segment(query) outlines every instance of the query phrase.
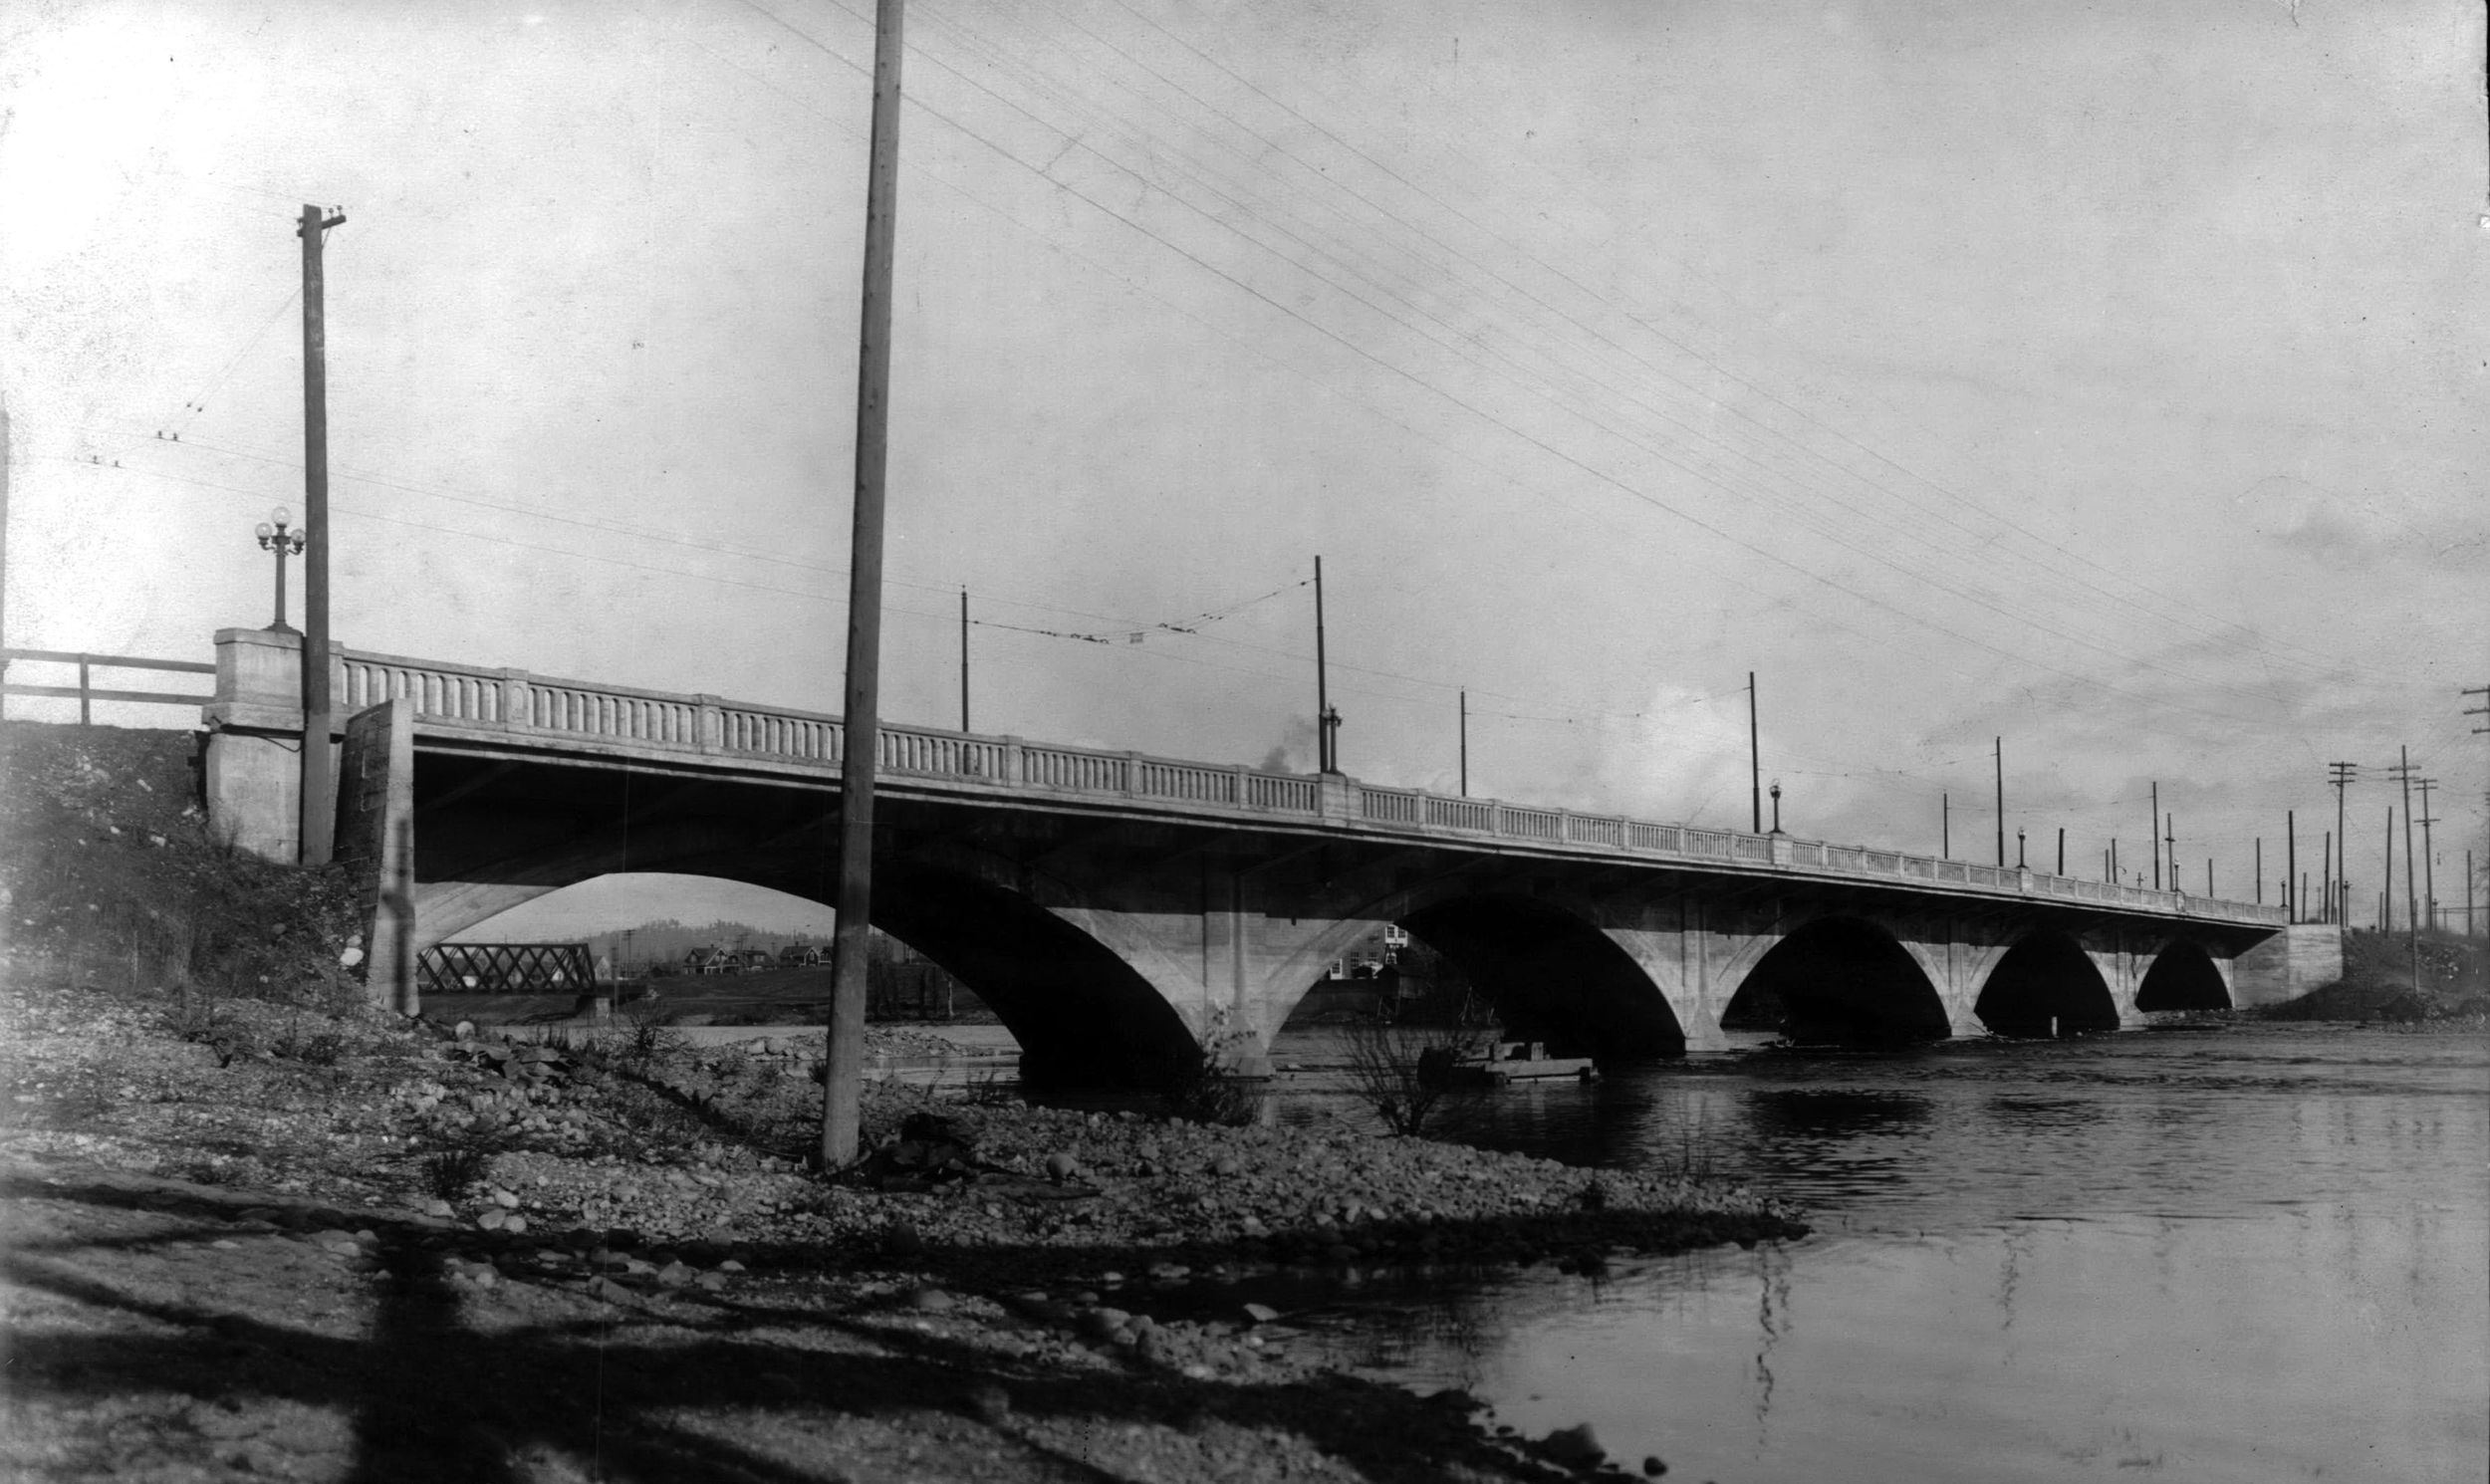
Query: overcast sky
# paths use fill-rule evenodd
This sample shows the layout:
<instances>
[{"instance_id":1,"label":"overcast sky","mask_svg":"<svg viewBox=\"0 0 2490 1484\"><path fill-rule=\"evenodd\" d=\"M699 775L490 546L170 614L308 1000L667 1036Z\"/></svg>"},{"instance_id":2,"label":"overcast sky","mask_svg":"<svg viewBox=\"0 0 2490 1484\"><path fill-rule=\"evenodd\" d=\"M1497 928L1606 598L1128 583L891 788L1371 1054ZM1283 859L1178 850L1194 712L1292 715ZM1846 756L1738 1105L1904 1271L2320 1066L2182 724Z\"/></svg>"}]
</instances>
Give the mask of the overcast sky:
<instances>
[{"instance_id":1,"label":"overcast sky","mask_svg":"<svg viewBox=\"0 0 2490 1484\"><path fill-rule=\"evenodd\" d=\"M915 0L902 142L883 714L958 725L957 592L971 593L975 729L1206 759L1312 767L1314 556L1323 556L1344 768L1371 781L1453 790L1465 687L1472 793L1720 825L1747 823L1746 672L1759 672L1763 765L1797 834L1932 851L1950 792L1957 856L1994 852L1990 739L2004 734L2009 827L2091 874L2110 836L2139 865L2152 781L2174 814L2187 884L2247 897L2254 839L2279 877L2285 810L2299 810L2307 870L2335 814L2325 764L2352 760L2355 900L2373 900L2396 747L2439 780L2439 896L2482 843L2485 753L2457 691L2490 682L2482 8L2472 0L1777 3ZM203 659L213 628L268 621L271 579L252 524L301 500L297 211L307 201L344 209L327 247L337 635L348 646L832 711L840 690L871 23L866 0L568 5L42 5L0 17L9 643Z\"/></svg>"}]
</instances>

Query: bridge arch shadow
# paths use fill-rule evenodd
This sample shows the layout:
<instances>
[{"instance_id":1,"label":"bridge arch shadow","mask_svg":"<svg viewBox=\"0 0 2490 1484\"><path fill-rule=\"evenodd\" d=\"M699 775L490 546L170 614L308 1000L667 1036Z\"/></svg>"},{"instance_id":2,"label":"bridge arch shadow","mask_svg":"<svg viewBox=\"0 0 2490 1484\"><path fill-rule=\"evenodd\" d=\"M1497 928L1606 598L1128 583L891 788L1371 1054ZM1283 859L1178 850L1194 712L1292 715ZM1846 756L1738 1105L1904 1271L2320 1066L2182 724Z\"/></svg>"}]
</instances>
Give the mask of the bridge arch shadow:
<instances>
[{"instance_id":1,"label":"bridge arch shadow","mask_svg":"<svg viewBox=\"0 0 2490 1484\"><path fill-rule=\"evenodd\" d=\"M1937 988L1892 933L1865 919L1837 916L1814 920L1786 935L1754 964L1721 1014L1721 1027L1733 1031L1770 1030L1803 1043L1909 1044L1943 1039L1949 1035L1949 1021Z\"/></svg>"},{"instance_id":2,"label":"bridge arch shadow","mask_svg":"<svg viewBox=\"0 0 2490 1484\"><path fill-rule=\"evenodd\" d=\"M1493 1004L1509 1038L1547 1042L1552 1055L1593 1057L1604 1062L1639 1060L1682 1054L1686 1039L1681 1023L1660 989L1624 950L1589 922L1559 906L1528 896L1490 893L1440 900L1404 914L1397 921L1414 937L1440 953Z\"/></svg>"},{"instance_id":3,"label":"bridge arch shadow","mask_svg":"<svg viewBox=\"0 0 2490 1484\"><path fill-rule=\"evenodd\" d=\"M948 971L997 1014L1021 1048L1021 1080L1040 1086L1153 1086L1191 1055L1196 1042L1178 1014L1129 962L1081 928L1017 892L957 870L902 862L877 863L872 924ZM469 927L493 920L557 889L638 872L600 871L592 866L557 863L537 870L538 889L519 903L460 923ZM687 870L675 866L662 872L754 887L828 905L790 872Z\"/></svg>"},{"instance_id":4,"label":"bridge arch shadow","mask_svg":"<svg viewBox=\"0 0 2490 1484\"><path fill-rule=\"evenodd\" d=\"M872 924L910 946L961 981L1001 1019L1021 1048L1020 1079L1031 1086L1153 1086L1197 1052L1195 1038L1172 1006L1130 963L1097 938L1018 892L964 873L896 863L877 869Z\"/></svg>"},{"instance_id":5,"label":"bridge arch shadow","mask_svg":"<svg viewBox=\"0 0 2490 1484\"><path fill-rule=\"evenodd\" d=\"M2055 930L2034 933L2015 943L1990 972L1974 1007L1978 1019L1990 1032L2006 1037L2041 1038L2117 1029L2118 1013L2114 994L2092 959L2070 935Z\"/></svg>"},{"instance_id":6,"label":"bridge arch shadow","mask_svg":"<svg viewBox=\"0 0 2490 1484\"><path fill-rule=\"evenodd\" d=\"M2156 956L2138 986L2135 1004L2137 1011L2224 1010L2232 1008L2230 993L2206 949L2192 941L2178 940L2167 944Z\"/></svg>"}]
</instances>

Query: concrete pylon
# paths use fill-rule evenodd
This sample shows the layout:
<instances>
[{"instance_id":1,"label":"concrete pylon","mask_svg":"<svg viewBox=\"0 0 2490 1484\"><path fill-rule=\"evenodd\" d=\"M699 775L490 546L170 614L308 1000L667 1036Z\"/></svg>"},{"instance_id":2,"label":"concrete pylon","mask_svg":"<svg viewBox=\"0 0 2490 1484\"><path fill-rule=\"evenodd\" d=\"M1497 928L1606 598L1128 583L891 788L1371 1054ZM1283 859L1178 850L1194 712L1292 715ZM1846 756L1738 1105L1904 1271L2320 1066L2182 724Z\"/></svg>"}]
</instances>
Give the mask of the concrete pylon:
<instances>
[{"instance_id":1,"label":"concrete pylon","mask_svg":"<svg viewBox=\"0 0 2490 1484\"><path fill-rule=\"evenodd\" d=\"M347 721L341 767L336 859L355 867L364 886L367 954L367 993L373 1003L411 1017L421 1009L415 973L416 936L413 822L413 705L395 698L358 713Z\"/></svg>"}]
</instances>

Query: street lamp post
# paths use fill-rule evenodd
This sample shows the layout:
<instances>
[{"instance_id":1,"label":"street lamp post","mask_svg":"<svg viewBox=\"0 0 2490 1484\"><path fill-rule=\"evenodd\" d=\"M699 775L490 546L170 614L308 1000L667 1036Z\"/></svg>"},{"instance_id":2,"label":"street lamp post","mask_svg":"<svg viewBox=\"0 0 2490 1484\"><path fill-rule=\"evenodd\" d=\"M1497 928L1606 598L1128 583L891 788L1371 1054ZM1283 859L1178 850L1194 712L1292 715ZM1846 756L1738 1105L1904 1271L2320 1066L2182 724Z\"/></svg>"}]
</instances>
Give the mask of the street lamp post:
<instances>
[{"instance_id":1,"label":"street lamp post","mask_svg":"<svg viewBox=\"0 0 2490 1484\"><path fill-rule=\"evenodd\" d=\"M1770 787L1769 794L1772 801L1772 825L1771 834L1778 835L1782 833L1780 810L1782 788L1779 781L1775 780Z\"/></svg>"},{"instance_id":2,"label":"street lamp post","mask_svg":"<svg viewBox=\"0 0 2490 1484\"><path fill-rule=\"evenodd\" d=\"M290 511L281 506L272 511L271 520L257 525L256 534L260 547L275 554L275 619L268 627L271 631L294 632L286 621L286 558L304 553L308 535L304 529L290 527Z\"/></svg>"},{"instance_id":3,"label":"street lamp post","mask_svg":"<svg viewBox=\"0 0 2490 1484\"><path fill-rule=\"evenodd\" d=\"M2016 831L2017 853L2017 869L2026 869L2026 830L2020 826Z\"/></svg>"}]
</instances>

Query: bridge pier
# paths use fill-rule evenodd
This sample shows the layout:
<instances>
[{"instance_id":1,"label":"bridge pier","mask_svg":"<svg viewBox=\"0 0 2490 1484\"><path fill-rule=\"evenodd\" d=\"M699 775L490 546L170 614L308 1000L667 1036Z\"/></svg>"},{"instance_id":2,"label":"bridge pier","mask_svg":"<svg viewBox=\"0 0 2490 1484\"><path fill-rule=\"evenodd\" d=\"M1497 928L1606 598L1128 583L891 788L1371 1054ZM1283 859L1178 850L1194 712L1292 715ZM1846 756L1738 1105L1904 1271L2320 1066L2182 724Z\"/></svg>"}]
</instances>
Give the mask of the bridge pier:
<instances>
[{"instance_id":1,"label":"bridge pier","mask_svg":"<svg viewBox=\"0 0 2490 1484\"><path fill-rule=\"evenodd\" d=\"M204 794L211 829L231 847L267 860L291 865L301 859L300 809L304 723L302 673L303 635L289 630L226 628L215 634L216 689L202 716L210 732L204 762ZM342 658L333 664L333 688L343 667Z\"/></svg>"}]
</instances>

